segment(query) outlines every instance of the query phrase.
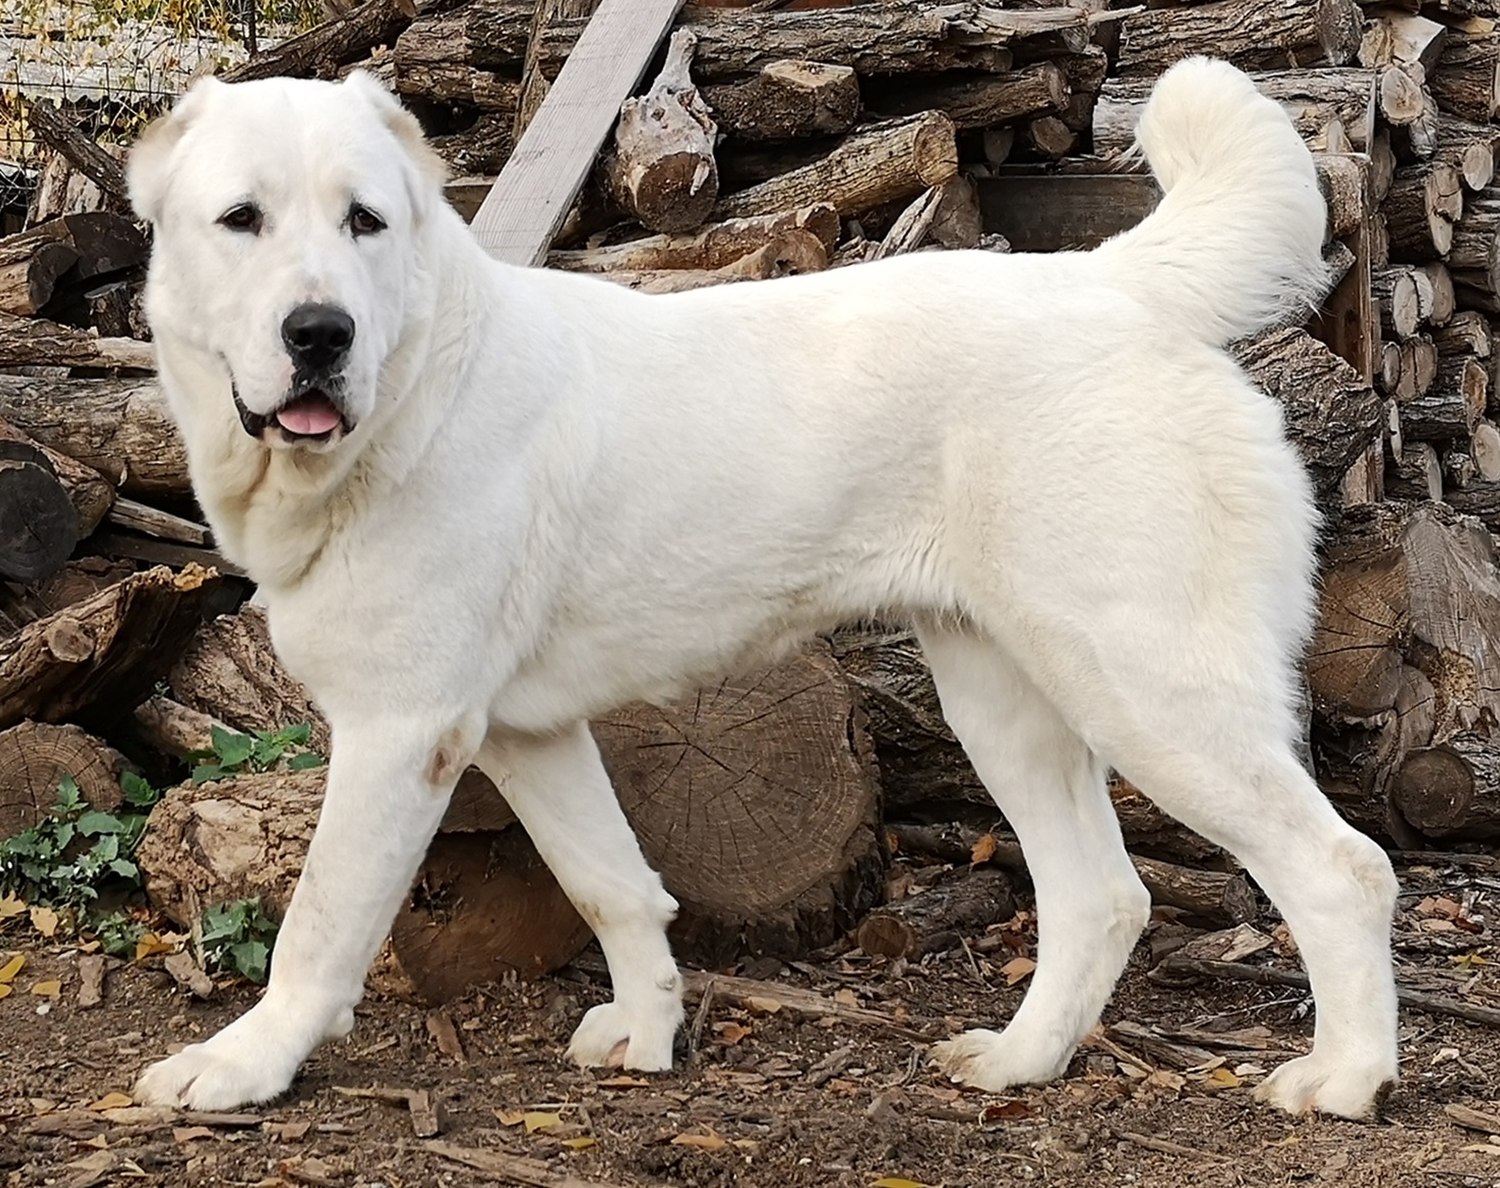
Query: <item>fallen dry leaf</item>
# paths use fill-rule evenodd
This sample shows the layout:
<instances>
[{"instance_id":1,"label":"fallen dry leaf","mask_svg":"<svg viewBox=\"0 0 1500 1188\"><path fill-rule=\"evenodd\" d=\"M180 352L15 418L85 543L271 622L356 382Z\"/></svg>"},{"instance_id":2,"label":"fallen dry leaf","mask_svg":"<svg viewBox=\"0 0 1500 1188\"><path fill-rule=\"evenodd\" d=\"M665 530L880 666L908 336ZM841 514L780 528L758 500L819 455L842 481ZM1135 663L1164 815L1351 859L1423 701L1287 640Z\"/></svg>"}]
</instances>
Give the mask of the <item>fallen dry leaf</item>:
<instances>
[{"instance_id":1,"label":"fallen dry leaf","mask_svg":"<svg viewBox=\"0 0 1500 1188\"><path fill-rule=\"evenodd\" d=\"M183 1144L201 1139L210 1139L214 1138L214 1132L207 1127L197 1126L193 1127L183 1127L173 1128L172 1134L175 1142L179 1144Z\"/></svg>"},{"instance_id":2,"label":"fallen dry leaf","mask_svg":"<svg viewBox=\"0 0 1500 1188\"><path fill-rule=\"evenodd\" d=\"M617 1075L596 1082L597 1088L620 1089L642 1087L648 1086L650 1082L642 1078L625 1075Z\"/></svg>"},{"instance_id":3,"label":"fallen dry leaf","mask_svg":"<svg viewBox=\"0 0 1500 1188\"><path fill-rule=\"evenodd\" d=\"M52 938L56 933L60 922L60 918L57 912L50 908L42 906L30 908L30 920L33 927L45 937Z\"/></svg>"},{"instance_id":4,"label":"fallen dry leaf","mask_svg":"<svg viewBox=\"0 0 1500 1188\"><path fill-rule=\"evenodd\" d=\"M168 954L162 965L176 983L196 998L207 999L213 994L214 986L212 979L199 967L191 953L184 951Z\"/></svg>"},{"instance_id":5,"label":"fallen dry leaf","mask_svg":"<svg viewBox=\"0 0 1500 1188\"><path fill-rule=\"evenodd\" d=\"M1000 971L1005 977L1008 986L1014 986L1028 977L1036 970L1036 961L1026 957L1016 957L1011 960L1001 967Z\"/></svg>"},{"instance_id":6,"label":"fallen dry leaf","mask_svg":"<svg viewBox=\"0 0 1500 1188\"><path fill-rule=\"evenodd\" d=\"M870 1188L929 1188L924 1183L901 1177L883 1177L872 1182Z\"/></svg>"},{"instance_id":7,"label":"fallen dry leaf","mask_svg":"<svg viewBox=\"0 0 1500 1188\"><path fill-rule=\"evenodd\" d=\"M713 1024L713 1028L721 1042L726 1046L735 1046L743 1039L753 1034L753 1029L738 1023L730 1021Z\"/></svg>"},{"instance_id":8,"label":"fallen dry leaf","mask_svg":"<svg viewBox=\"0 0 1500 1188\"><path fill-rule=\"evenodd\" d=\"M138 940L134 959L138 962L154 955L173 952L177 946L176 938L169 940L164 938L153 932L147 932Z\"/></svg>"},{"instance_id":9,"label":"fallen dry leaf","mask_svg":"<svg viewBox=\"0 0 1500 1188\"><path fill-rule=\"evenodd\" d=\"M79 960L80 987L77 1002L79 1009L88 1009L99 1006L102 1002L103 989L107 960L102 954L84 955Z\"/></svg>"},{"instance_id":10,"label":"fallen dry leaf","mask_svg":"<svg viewBox=\"0 0 1500 1188\"><path fill-rule=\"evenodd\" d=\"M112 1092L88 1106L90 1110L100 1111L125 1107L133 1105L133 1100L129 1095L118 1092Z\"/></svg>"},{"instance_id":11,"label":"fallen dry leaf","mask_svg":"<svg viewBox=\"0 0 1500 1188\"><path fill-rule=\"evenodd\" d=\"M1007 1101L986 1105L981 1112L980 1121L985 1122L1020 1119L1030 1117L1032 1113L1032 1109L1028 1103L1019 1099L1013 1099Z\"/></svg>"},{"instance_id":12,"label":"fallen dry leaf","mask_svg":"<svg viewBox=\"0 0 1500 1188\"><path fill-rule=\"evenodd\" d=\"M10 984L25 965L25 955L17 954L0 967L0 984Z\"/></svg>"},{"instance_id":13,"label":"fallen dry leaf","mask_svg":"<svg viewBox=\"0 0 1500 1188\"><path fill-rule=\"evenodd\" d=\"M460 1064L466 1063L466 1055L452 1017L446 1009L439 1009L428 1013L425 1023L427 1031L441 1052Z\"/></svg>"},{"instance_id":14,"label":"fallen dry leaf","mask_svg":"<svg viewBox=\"0 0 1500 1188\"><path fill-rule=\"evenodd\" d=\"M851 989L846 987L836 991L833 996L833 1000L846 1006L857 1007L860 1005L859 1000L855 992Z\"/></svg>"},{"instance_id":15,"label":"fallen dry leaf","mask_svg":"<svg viewBox=\"0 0 1500 1188\"><path fill-rule=\"evenodd\" d=\"M783 1005L779 1000L757 996L746 996L743 1001L744 1006L752 1012L766 1014L773 1014L782 1010Z\"/></svg>"},{"instance_id":16,"label":"fallen dry leaf","mask_svg":"<svg viewBox=\"0 0 1500 1188\"><path fill-rule=\"evenodd\" d=\"M268 1122L263 1124L263 1129L267 1136L276 1141L286 1142L299 1140L305 1137L311 1129L312 1122L304 1120L296 1121Z\"/></svg>"},{"instance_id":17,"label":"fallen dry leaf","mask_svg":"<svg viewBox=\"0 0 1500 1188\"><path fill-rule=\"evenodd\" d=\"M1218 1067L1209 1072L1204 1079L1204 1083L1213 1088L1223 1089L1239 1087L1242 1083L1241 1077L1225 1067Z\"/></svg>"},{"instance_id":18,"label":"fallen dry leaf","mask_svg":"<svg viewBox=\"0 0 1500 1188\"><path fill-rule=\"evenodd\" d=\"M24 914L27 910L27 906L20 898L13 894L8 894L0 898L0 922Z\"/></svg>"},{"instance_id":19,"label":"fallen dry leaf","mask_svg":"<svg viewBox=\"0 0 1500 1188\"><path fill-rule=\"evenodd\" d=\"M577 1150L586 1149L595 1145L597 1140L591 1137L576 1137L562 1140L562 1145Z\"/></svg>"},{"instance_id":20,"label":"fallen dry leaf","mask_svg":"<svg viewBox=\"0 0 1500 1188\"><path fill-rule=\"evenodd\" d=\"M671 1145L685 1146L708 1151L717 1151L725 1148L730 1145L727 1140L715 1134L702 1134L682 1133L672 1138Z\"/></svg>"},{"instance_id":21,"label":"fallen dry leaf","mask_svg":"<svg viewBox=\"0 0 1500 1188\"><path fill-rule=\"evenodd\" d=\"M998 841L993 834L987 832L976 840L971 848L971 864L977 866L989 862L994 856L998 848Z\"/></svg>"},{"instance_id":22,"label":"fallen dry leaf","mask_svg":"<svg viewBox=\"0 0 1500 1188\"><path fill-rule=\"evenodd\" d=\"M61 985L60 980L47 980L34 983L30 991L31 995L55 998L60 995Z\"/></svg>"}]
</instances>

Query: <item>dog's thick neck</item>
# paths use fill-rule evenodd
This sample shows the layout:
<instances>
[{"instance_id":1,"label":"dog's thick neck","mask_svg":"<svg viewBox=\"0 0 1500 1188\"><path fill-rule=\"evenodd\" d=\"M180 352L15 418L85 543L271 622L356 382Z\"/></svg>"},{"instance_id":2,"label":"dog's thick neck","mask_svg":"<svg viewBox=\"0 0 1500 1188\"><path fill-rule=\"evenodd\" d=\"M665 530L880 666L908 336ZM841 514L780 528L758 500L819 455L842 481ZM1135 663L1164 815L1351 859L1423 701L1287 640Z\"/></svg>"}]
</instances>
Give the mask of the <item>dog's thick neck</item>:
<instances>
[{"instance_id":1,"label":"dog's thick neck","mask_svg":"<svg viewBox=\"0 0 1500 1188\"><path fill-rule=\"evenodd\" d=\"M449 267L441 276L426 272L414 287L411 313L400 341L381 366L374 410L331 450L274 449L247 432L237 407L232 377L224 360L164 330L157 338L162 381L186 445L194 488L223 553L269 590L295 585L314 565L342 526L372 499L396 489L425 452L448 411L457 387L432 388L429 377L454 375L444 357L461 351L462 336L472 329L473 319L467 311L477 273ZM439 226L432 233L443 236L453 230Z\"/></svg>"}]
</instances>

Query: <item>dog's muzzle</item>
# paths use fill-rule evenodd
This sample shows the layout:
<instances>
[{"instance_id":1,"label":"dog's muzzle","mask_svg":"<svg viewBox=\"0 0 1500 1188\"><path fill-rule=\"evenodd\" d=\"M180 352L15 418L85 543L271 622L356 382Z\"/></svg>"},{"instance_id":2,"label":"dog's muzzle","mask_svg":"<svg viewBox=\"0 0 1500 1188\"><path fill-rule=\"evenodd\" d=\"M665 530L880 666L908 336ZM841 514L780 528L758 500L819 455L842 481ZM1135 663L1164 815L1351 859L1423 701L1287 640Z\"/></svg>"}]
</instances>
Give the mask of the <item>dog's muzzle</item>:
<instances>
[{"instance_id":1,"label":"dog's muzzle","mask_svg":"<svg viewBox=\"0 0 1500 1188\"><path fill-rule=\"evenodd\" d=\"M344 400L344 383L341 377L299 372L295 374L286 398L271 413L261 414L250 410L241 399L237 387L232 385L234 403L243 428L249 436L261 441L268 429L276 428L286 441L320 442L330 440L336 432L349 433L354 427Z\"/></svg>"}]
</instances>

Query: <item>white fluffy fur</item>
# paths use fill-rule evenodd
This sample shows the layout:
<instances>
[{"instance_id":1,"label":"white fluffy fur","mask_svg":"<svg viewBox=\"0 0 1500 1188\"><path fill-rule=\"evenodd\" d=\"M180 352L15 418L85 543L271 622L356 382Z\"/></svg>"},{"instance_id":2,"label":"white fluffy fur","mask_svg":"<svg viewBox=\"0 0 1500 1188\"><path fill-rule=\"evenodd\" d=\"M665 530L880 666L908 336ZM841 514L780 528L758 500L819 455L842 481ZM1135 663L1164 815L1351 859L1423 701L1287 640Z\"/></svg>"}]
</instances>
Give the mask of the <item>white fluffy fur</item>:
<instances>
[{"instance_id":1,"label":"white fluffy fur","mask_svg":"<svg viewBox=\"0 0 1500 1188\"><path fill-rule=\"evenodd\" d=\"M1306 957L1319 1005L1314 1050L1273 1074L1260 1094L1282 1108L1364 1116L1397 1074L1389 922L1396 886L1383 853L1339 819L1293 756L1295 666L1311 621L1314 521L1307 483L1271 405L1219 349L1317 288L1324 215L1310 159L1282 112L1229 66L1196 59L1161 81L1140 133L1167 196L1146 223L1089 254L931 253L780 281L649 298L594 279L494 264L443 202L410 118L371 80L200 85L132 156L131 189L157 231L148 302L165 387L188 446L194 482L222 549L261 584L278 652L331 719L334 741L327 800L260 1004L228 1028L145 1072L140 1099L216 1110L280 1094L315 1045L350 1028L365 974L465 763L476 761L494 778L603 945L616 999L587 1013L569 1050L582 1063L666 1069L680 1015L678 975L663 932L675 909L623 820L584 722L631 698L662 698L835 623L877 613L915 620L952 725L1027 849L1042 918L1039 967L1024 1004L1003 1032L971 1031L932 1054L955 1078L992 1090L1058 1076L1104 1005L1149 911L1105 794L1104 770L1114 766L1170 813L1239 856L1284 912ZM310 299L342 304L358 321L347 372L353 432L324 446L252 440L235 417L230 386L263 415L283 400L291 370L276 329L290 307ZM356 240L341 225L353 197L382 213L389 230ZM220 213L250 199L266 212L258 237L216 226Z\"/></svg>"}]
</instances>

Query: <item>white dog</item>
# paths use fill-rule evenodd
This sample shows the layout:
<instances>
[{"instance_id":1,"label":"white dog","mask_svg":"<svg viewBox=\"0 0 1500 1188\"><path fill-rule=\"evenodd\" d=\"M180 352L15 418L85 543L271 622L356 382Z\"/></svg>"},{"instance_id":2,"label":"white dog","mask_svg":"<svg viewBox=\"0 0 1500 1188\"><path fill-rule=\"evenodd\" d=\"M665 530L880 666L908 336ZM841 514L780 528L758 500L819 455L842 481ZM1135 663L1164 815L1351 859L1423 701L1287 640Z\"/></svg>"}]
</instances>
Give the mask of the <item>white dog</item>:
<instances>
[{"instance_id":1,"label":"white dog","mask_svg":"<svg viewBox=\"0 0 1500 1188\"><path fill-rule=\"evenodd\" d=\"M350 1030L366 972L467 763L492 776L603 947L616 997L585 1015L568 1051L582 1065L670 1068L682 989L665 931L675 909L618 808L585 721L634 698L662 699L839 622L880 613L915 621L951 725L1025 846L1042 918L1039 966L1024 1002L1004 1031L975 1030L935 1047L932 1059L956 1079L991 1091L1057 1077L1098 1017L1149 913L1104 788L1113 766L1167 811L1239 857L1284 913L1304 953L1319 1007L1313 1052L1278 1069L1259 1093L1282 1108L1365 1116L1398 1074L1389 930L1396 885L1383 851L1343 823L1293 756L1296 664L1312 619L1314 509L1277 412L1219 348L1319 290L1324 216L1311 158L1281 110L1228 65L1195 59L1162 79L1139 130L1166 197L1144 224L1088 254L932 253L779 281L649 297L591 278L493 263L442 198L438 166L413 120L375 80L200 83L142 139L128 163L133 203L156 228L148 301L163 383L187 445L196 490L224 553L252 574L267 598L275 648L331 720L334 745L326 801L260 1003L221 1033L149 1068L138 1086L141 1100L218 1110L279 1095L317 1044Z\"/></svg>"}]
</instances>

